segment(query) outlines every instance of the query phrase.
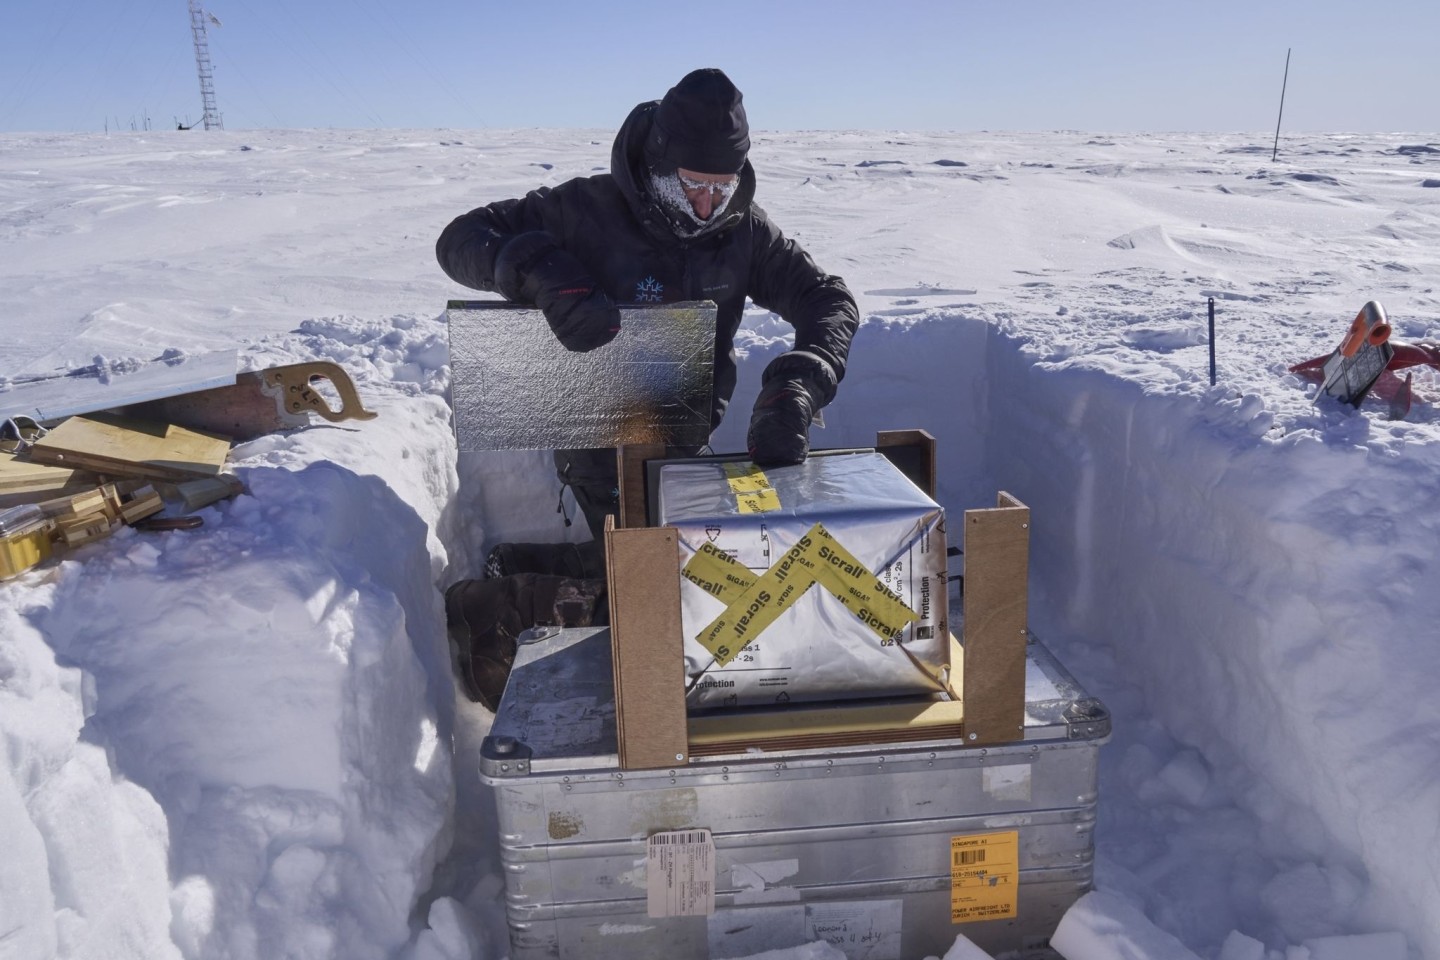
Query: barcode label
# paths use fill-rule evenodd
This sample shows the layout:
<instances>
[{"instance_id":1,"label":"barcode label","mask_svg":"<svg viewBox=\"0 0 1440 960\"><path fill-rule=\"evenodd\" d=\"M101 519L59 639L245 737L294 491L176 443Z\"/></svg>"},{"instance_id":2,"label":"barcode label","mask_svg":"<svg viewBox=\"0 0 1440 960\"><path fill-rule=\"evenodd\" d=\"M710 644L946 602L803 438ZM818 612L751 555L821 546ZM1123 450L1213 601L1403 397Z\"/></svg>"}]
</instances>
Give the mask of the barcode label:
<instances>
[{"instance_id":1,"label":"barcode label","mask_svg":"<svg viewBox=\"0 0 1440 960\"><path fill-rule=\"evenodd\" d=\"M709 916L715 912L715 884L716 860L713 840L710 830L687 830L657 833L648 838L646 864L647 912L650 918L680 916Z\"/></svg>"},{"instance_id":2,"label":"barcode label","mask_svg":"<svg viewBox=\"0 0 1440 960\"><path fill-rule=\"evenodd\" d=\"M1014 918L1017 914L1018 886L1020 881L1018 830L951 837L951 923L963 923L989 919Z\"/></svg>"},{"instance_id":3,"label":"barcode label","mask_svg":"<svg viewBox=\"0 0 1440 960\"><path fill-rule=\"evenodd\" d=\"M711 834L707 831L689 831L685 832L673 832L656 834L649 838L650 843L662 845L706 843L711 841Z\"/></svg>"}]
</instances>

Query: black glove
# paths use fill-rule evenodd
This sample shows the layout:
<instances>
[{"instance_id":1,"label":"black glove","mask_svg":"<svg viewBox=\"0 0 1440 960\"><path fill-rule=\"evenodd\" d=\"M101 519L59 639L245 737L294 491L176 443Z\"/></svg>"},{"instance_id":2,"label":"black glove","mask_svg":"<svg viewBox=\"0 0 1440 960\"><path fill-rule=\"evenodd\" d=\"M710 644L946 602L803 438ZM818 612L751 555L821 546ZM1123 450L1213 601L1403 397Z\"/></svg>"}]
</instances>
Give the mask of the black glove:
<instances>
[{"instance_id":1,"label":"black glove","mask_svg":"<svg viewBox=\"0 0 1440 960\"><path fill-rule=\"evenodd\" d=\"M515 235L501 250L495 260L495 288L511 301L533 304L542 310L555 336L567 350L586 353L613 340L622 325L619 310L609 296L576 258L559 247L551 235L541 230Z\"/></svg>"},{"instance_id":2,"label":"black glove","mask_svg":"<svg viewBox=\"0 0 1440 960\"><path fill-rule=\"evenodd\" d=\"M754 406L747 436L747 447L752 461L759 466L775 466L796 464L805 461L809 450L808 432L814 413L830 402L836 393L837 379L832 366L818 355L793 350L777 358L768 365L762 376L762 388Z\"/></svg>"}]
</instances>

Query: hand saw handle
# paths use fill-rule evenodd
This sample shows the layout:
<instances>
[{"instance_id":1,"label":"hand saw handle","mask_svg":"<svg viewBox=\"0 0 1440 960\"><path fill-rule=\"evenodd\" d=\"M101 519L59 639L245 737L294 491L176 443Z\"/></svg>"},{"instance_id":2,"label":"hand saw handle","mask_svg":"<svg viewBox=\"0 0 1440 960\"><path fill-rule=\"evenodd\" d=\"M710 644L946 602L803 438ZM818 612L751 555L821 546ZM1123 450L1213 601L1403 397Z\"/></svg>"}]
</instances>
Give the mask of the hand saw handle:
<instances>
[{"instance_id":1,"label":"hand saw handle","mask_svg":"<svg viewBox=\"0 0 1440 960\"><path fill-rule=\"evenodd\" d=\"M368 420L376 418L377 414L364 408L353 383L348 374L336 362L316 361L272 368L261 372L266 386L278 392L285 411L294 414L314 413L331 422L337 422L348 419ZM330 407L325 397L313 388L312 383L318 379L328 379L341 398L341 409L337 411Z\"/></svg>"}]
</instances>

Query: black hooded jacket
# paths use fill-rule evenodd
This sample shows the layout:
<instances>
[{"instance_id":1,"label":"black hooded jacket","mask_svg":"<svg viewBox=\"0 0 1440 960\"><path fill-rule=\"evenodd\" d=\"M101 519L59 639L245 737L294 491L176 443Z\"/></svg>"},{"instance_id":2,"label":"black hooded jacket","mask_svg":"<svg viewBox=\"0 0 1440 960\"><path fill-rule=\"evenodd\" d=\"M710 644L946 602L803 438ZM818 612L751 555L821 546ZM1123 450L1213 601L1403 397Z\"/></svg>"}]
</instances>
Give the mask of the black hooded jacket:
<instances>
[{"instance_id":1,"label":"black hooded jacket","mask_svg":"<svg viewBox=\"0 0 1440 960\"><path fill-rule=\"evenodd\" d=\"M805 251L784 236L753 201L756 175L747 159L741 172L741 182L717 225L692 239L679 239L648 189L642 150L659 101L637 105L620 129L612 150L611 173L573 179L553 188L542 187L521 198L493 203L460 216L443 231L436 245L437 259L447 275L460 284L480 290L495 290L495 256L514 235L543 229L590 270L595 279L618 304L712 300L718 304L711 429L719 424L736 385L734 337L740 324L746 298L780 315L796 329L795 349L811 353L830 363L838 379L843 377L850 343L858 324L858 308L841 278L823 273Z\"/></svg>"}]
</instances>

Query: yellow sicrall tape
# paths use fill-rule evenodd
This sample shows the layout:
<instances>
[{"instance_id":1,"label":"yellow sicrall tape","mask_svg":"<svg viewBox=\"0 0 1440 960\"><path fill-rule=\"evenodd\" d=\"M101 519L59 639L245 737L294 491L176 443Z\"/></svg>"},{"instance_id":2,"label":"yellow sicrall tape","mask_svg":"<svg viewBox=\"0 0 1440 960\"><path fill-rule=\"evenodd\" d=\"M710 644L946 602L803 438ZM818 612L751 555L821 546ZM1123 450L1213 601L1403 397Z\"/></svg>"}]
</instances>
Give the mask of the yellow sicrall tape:
<instances>
[{"instance_id":1,"label":"yellow sicrall tape","mask_svg":"<svg viewBox=\"0 0 1440 960\"><path fill-rule=\"evenodd\" d=\"M726 666L753 637L762 631L793 605L817 579L806 571L798 573L795 568L809 565L799 553L810 545L805 537L783 557L734 600L727 609L696 637L697 641L714 655L719 666Z\"/></svg>"},{"instance_id":2,"label":"yellow sicrall tape","mask_svg":"<svg viewBox=\"0 0 1440 960\"><path fill-rule=\"evenodd\" d=\"M1016 917L1019 878L1018 861L1018 830L992 833L957 836L951 838L951 923L960 923Z\"/></svg>"},{"instance_id":3,"label":"yellow sicrall tape","mask_svg":"<svg viewBox=\"0 0 1440 960\"><path fill-rule=\"evenodd\" d=\"M781 505L777 493L772 489L766 489L752 493L736 495L738 509L741 514L748 514L772 512L780 509Z\"/></svg>"},{"instance_id":4,"label":"yellow sicrall tape","mask_svg":"<svg viewBox=\"0 0 1440 960\"><path fill-rule=\"evenodd\" d=\"M816 583L820 583L884 640L894 640L905 624L920 619L817 523L790 548L772 567L735 595L734 588L742 586L739 579L727 579L735 571L726 569L727 564L749 575L749 570L706 543L686 565L683 575L729 605L695 639L715 656L718 666L726 666L753 638L770 625Z\"/></svg>"},{"instance_id":5,"label":"yellow sicrall tape","mask_svg":"<svg viewBox=\"0 0 1440 960\"><path fill-rule=\"evenodd\" d=\"M683 577L728 605L733 603L755 582L756 576L747 568L709 542L703 544L681 571Z\"/></svg>"},{"instance_id":6,"label":"yellow sicrall tape","mask_svg":"<svg viewBox=\"0 0 1440 960\"><path fill-rule=\"evenodd\" d=\"M723 464L729 488L736 497L738 510L742 514L764 513L779 510L781 506L778 495L761 469L753 464L731 462Z\"/></svg>"},{"instance_id":7,"label":"yellow sicrall tape","mask_svg":"<svg viewBox=\"0 0 1440 960\"><path fill-rule=\"evenodd\" d=\"M907 624L919 620L919 616L906 605L818 523L811 533L817 540L814 550L819 579L839 600L883 639L894 640Z\"/></svg>"},{"instance_id":8,"label":"yellow sicrall tape","mask_svg":"<svg viewBox=\"0 0 1440 960\"><path fill-rule=\"evenodd\" d=\"M730 489L736 493L752 492L772 488L770 483L761 469L752 463L726 462L723 466Z\"/></svg>"}]
</instances>

